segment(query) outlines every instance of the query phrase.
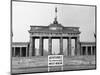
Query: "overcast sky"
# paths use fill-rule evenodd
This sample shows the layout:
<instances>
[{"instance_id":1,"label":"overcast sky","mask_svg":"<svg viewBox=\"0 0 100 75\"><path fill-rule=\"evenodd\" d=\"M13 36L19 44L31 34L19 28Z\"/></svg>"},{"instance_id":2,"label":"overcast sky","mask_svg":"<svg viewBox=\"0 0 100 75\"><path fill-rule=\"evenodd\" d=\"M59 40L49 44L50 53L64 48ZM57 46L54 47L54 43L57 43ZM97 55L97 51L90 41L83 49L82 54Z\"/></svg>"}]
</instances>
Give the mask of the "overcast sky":
<instances>
[{"instance_id":1,"label":"overcast sky","mask_svg":"<svg viewBox=\"0 0 100 75\"><path fill-rule=\"evenodd\" d=\"M19 2L13 2L12 7L12 17L13 33L13 41L16 42L28 42L29 40L29 35L28 30L30 30L30 25L37 26L47 26L51 23L53 22L55 15L55 9L56 5L58 9L58 22L62 24L63 26L68 27L80 27L80 33L81 31L80 37L80 41L94 42L95 40L94 36L95 30L95 7L84 6L68 5L51 4L35 3Z\"/></svg>"}]
</instances>

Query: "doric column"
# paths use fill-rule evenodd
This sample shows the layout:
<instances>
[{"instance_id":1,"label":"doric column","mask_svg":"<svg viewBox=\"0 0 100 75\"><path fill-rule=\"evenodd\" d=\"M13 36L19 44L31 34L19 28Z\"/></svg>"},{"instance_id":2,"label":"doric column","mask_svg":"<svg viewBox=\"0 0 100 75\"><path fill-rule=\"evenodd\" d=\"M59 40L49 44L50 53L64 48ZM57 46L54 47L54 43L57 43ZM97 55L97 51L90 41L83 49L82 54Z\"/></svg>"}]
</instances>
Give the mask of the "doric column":
<instances>
[{"instance_id":1,"label":"doric column","mask_svg":"<svg viewBox=\"0 0 100 75\"><path fill-rule=\"evenodd\" d=\"M26 47L26 58L28 55L28 47Z\"/></svg>"},{"instance_id":2,"label":"doric column","mask_svg":"<svg viewBox=\"0 0 100 75\"><path fill-rule=\"evenodd\" d=\"M80 55L83 55L82 45L80 48Z\"/></svg>"},{"instance_id":3,"label":"doric column","mask_svg":"<svg viewBox=\"0 0 100 75\"><path fill-rule=\"evenodd\" d=\"M93 55L93 47L91 45L91 55Z\"/></svg>"},{"instance_id":4,"label":"doric column","mask_svg":"<svg viewBox=\"0 0 100 75\"><path fill-rule=\"evenodd\" d=\"M85 55L88 55L88 46L86 46Z\"/></svg>"},{"instance_id":5,"label":"doric column","mask_svg":"<svg viewBox=\"0 0 100 75\"><path fill-rule=\"evenodd\" d=\"M29 55L31 58L32 55L33 46L32 48L33 45L33 41L32 43L33 40L32 37L30 37L30 41L29 50Z\"/></svg>"},{"instance_id":6,"label":"doric column","mask_svg":"<svg viewBox=\"0 0 100 75\"><path fill-rule=\"evenodd\" d=\"M60 42L60 54L63 55L63 38L61 36L60 40L59 44Z\"/></svg>"},{"instance_id":7,"label":"doric column","mask_svg":"<svg viewBox=\"0 0 100 75\"><path fill-rule=\"evenodd\" d=\"M39 55L42 56L43 56L43 39L44 38L40 37L39 42Z\"/></svg>"},{"instance_id":8,"label":"doric column","mask_svg":"<svg viewBox=\"0 0 100 75\"><path fill-rule=\"evenodd\" d=\"M93 53L94 56L96 54L96 50L95 46L92 47Z\"/></svg>"},{"instance_id":9,"label":"doric column","mask_svg":"<svg viewBox=\"0 0 100 75\"><path fill-rule=\"evenodd\" d=\"M49 37L48 42L48 49L49 55L52 55L52 39L53 38Z\"/></svg>"},{"instance_id":10,"label":"doric column","mask_svg":"<svg viewBox=\"0 0 100 75\"><path fill-rule=\"evenodd\" d=\"M22 47L20 47L20 58L22 55Z\"/></svg>"},{"instance_id":11,"label":"doric column","mask_svg":"<svg viewBox=\"0 0 100 75\"><path fill-rule=\"evenodd\" d=\"M75 40L75 55L80 55L80 43L79 45L80 41L78 36Z\"/></svg>"},{"instance_id":12,"label":"doric column","mask_svg":"<svg viewBox=\"0 0 100 75\"><path fill-rule=\"evenodd\" d=\"M69 54L66 55L71 56L71 37L68 38L68 41L67 46L68 44L67 49L68 47L67 51L68 49L67 53Z\"/></svg>"},{"instance_id":13,"label":"doric column","mask_svg":"<svg viewBox=\"0 0 100 75\"><path fill-rule=\"evenodd\" d=\"M30 43L28 43L27 48L27 55L29 58L29 53L30 47Z\"/></svg>"},{"instance_id":14,"label":"doric column","mask_svg":"<svg viewBox=\"0 0 100 75\"><path fill-rule=\"evenodd\" d=\"M16 53L15 47L13 47L14 49L14 55L13 55L15 58L15 51Z\"/></svg>"},{"instance_id":15,"label":"doric column","mask_svg":"<svg viewBox=\"0 0 100 75\"><path fill-rule=\"evenodd\" d=\"M95 49L94 54L95 56L96 54L96 44L94 48L95 48L94 51Z\"/></svg>"},{"instance_id":16,"label":"doric column","mask_svg":"<svg viewBox=\"0 0 100 75\"><path fill-rule=\"evenodd\" d=\"M31 37L30 36L30 41L29 54L30 58L31 56L35 56L35 38Z\"/></svg>"}]
</instances>

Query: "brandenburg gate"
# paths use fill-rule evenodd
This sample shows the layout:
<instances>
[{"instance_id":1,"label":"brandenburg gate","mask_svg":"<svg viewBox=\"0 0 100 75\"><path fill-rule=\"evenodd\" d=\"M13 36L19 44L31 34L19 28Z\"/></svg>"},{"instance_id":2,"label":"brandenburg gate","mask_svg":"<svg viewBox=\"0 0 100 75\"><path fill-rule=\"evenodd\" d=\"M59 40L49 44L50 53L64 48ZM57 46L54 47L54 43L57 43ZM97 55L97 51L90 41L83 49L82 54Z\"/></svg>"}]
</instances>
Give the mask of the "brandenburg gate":
<instances>
[{"instance_id":1,"label":"brandenburg gate","mask_svg":"<svg viewBox=\"0 0 100 75\"><path fill-rule=\"evenodd\" d=\"M71 39L75 39L75 55L80 55L80 48L79 45L80 47L79 43L80 43L79 37L80 39L79 34L80 34L79 27L65 27L58 23L57 19L55 18L54 22L48 26L29 26L32 28L29 30L30 36L30 43L29 52L29 56L35 56L35 39L38 38L39 38L39 55L42 56L43 56L43 49L44 51L43 46L43 40L46 38L48 38L48 51L51 56L52 52L52 39L60 38L59 39L60 45L60 54L63 55L63 38L67 38L66 39L68 43L67 46L68 44L67 48L68 52L67 50L67 55L70 56L71 54Z\"/></svg>"},{"instance_id":2,"label":"brandenburg gate","mask_svg":"<svg viewBox=\"0 0 100 75\"><path fill-rule=\"evenodd\" d=\"M29 52L29 56L35 56L35 39L38 38L39 38L39 55L42 56L43 56L43 49L44 51L43 46L43 41L46 37L46 40L48 37L48 51L49 53L47 54L52 55L52 39L59 39L60 47L59 45L60 49L60 53L58 54L63 55L63 38L64 38L69 41L66 42L68 42L67 45L67 51L68 49L67 54L69 56L71 56L71 39L75 39L75 53L74 51L75 55L80 55L80 45L79 44L80 42L79 37L80 39L79 33L80 35L79 27L65 27L58 23L57 18L57 8L55 8L55 13L56 17L54 19L53 23L47 26L29 26L31 27L29 31L30 35L30 43Z\"/></svg>"}]
</instances>

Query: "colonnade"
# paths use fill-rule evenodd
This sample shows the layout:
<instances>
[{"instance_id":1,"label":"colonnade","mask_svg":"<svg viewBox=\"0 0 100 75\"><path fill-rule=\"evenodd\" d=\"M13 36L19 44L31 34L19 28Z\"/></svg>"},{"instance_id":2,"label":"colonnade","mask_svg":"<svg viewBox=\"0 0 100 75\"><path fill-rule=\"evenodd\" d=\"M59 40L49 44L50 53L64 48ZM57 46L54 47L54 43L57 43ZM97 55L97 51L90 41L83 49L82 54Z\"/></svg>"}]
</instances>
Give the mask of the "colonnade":
<instances>
[{"instance_id":1,"label":"colonnade","mask_svg":"<svg viewBox=\"0 0 100 75\"><path fill-rule=\"evenodd\" d=\"M81 55L95 55L96 51L96 46L92 45L89 46L87 45L83 46L81 46L81 50L79 51L81 51Z\"/></svg>"},{"instance_id":2,"label":"colonnade","mask_svg":"<svg viewBox=\"0 0 100 75\"><path fill-rule=\"evenodd\" d=\"M28 55L28 47L12 47L12 56L15 57L27 57Z\"/></svg>"},{"instance_id":3,"label":"colonnade","mask_svg":"<svg viewBox=\"0 0 100 75\"><path fill-rule=\"evenodd\" d=\"M64 55L63 50L63 39L66 39L67 41L67 56L72 56L72 50L71 46L72 48L71 44L72 46L71 39L75 39L75 46L74 50L75 48L74 52L74 56L81 55L95 55L96 53L96 46L91 44L89 45L85 44L87 45L81 45L83 44L80 45L79 37L66 37L68 38L64 37L57 37L58 38L52 37L48 37L48 54L51 55L52 55L52 40L54 39L58 39L59 38L59 44L60 50L59 54L62 55ZM15 57L26 57L31 56L29 57L34 56L36 56L35 44L35 40L38 39L36 37L32 37L30 38L30 42L27 47L27 44L24 48L24 46L16 46L16 45L12 47L12 56ZM44 43L43 45L45 37L38 37L39 39L39 56L44 56L43 52L44 48L43 49L44 45L43 47Z\"/></svg>"},{"instance_id":4,"label":"colonnade","mask_svg":"<svg viewBox=\"0 0 100 75\"><path fill-rule=\"evenodd\" d=\"M67 46L68 44L67 48L68 52L67 50L67 55L70 56L71 56L71 39L74 38L75 40L75 55L80 55L80 48L79 41L80 43L79 38L80 37L57 37L58 38L59 38L60 49L60 53L58 54L63 55L63 38L66 38L67 41L68 39L67 43L68 41ZM35 49L35 41L36 37L31 37L30 40L29 55L30 56L35 56L36 55L35 52L36 54ZM42 41L46 38L44 37L38 37L39 39L39 56L43 56L43 49L44 51L43 47L44 43L43 45L44 41ZM49 37L48 38L48 54L51 55L52 55L52 39L56 39L56 37Z\"/></svg>"}]
</instances>

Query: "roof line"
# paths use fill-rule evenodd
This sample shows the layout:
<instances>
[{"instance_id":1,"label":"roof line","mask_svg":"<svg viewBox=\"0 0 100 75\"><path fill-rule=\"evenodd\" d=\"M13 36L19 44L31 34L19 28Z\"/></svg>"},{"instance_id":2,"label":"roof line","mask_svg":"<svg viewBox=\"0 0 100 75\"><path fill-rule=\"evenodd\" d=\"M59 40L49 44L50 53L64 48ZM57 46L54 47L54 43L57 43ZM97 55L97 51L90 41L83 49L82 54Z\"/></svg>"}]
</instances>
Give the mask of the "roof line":
<instances>
[{"instance_id":1,"label":"roof line","mask_svg":"<svg viewBox=\"0 0 100 75\"><path fill-rule=\"evenodd\" d=\"M42 26L38 25L40 26L29 26L32 27L49 27L47 26Z\"/></svg>"},{"instance_id":2,"label":"roof line","mask_svg":"<svg viewBox=\"0 0 100 75\"><path fill-rule=\"evenodd\" d=\"M94 42L87 42L83 41L85 42L79 42L82 43L96 43Z\"/></svg>"},{"instance_id":3,"label":"roof line","mask_svg":"<svg viewBox=\"0 0 100 75\"><path fill-rule=\"evenodd\" d=\"M14 43L30 43L28 42L11 42Z\"/></svg>"}]
</instances>

